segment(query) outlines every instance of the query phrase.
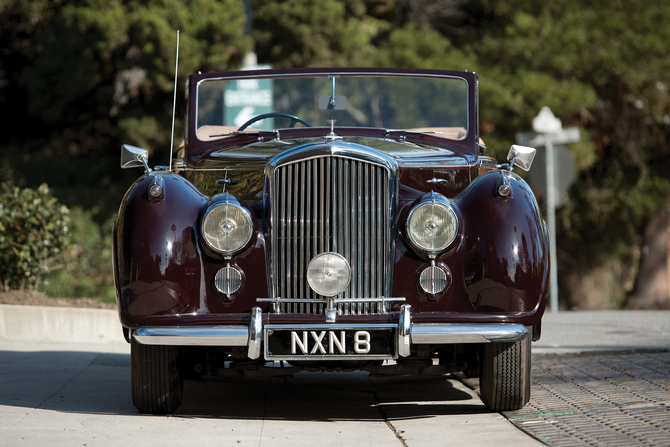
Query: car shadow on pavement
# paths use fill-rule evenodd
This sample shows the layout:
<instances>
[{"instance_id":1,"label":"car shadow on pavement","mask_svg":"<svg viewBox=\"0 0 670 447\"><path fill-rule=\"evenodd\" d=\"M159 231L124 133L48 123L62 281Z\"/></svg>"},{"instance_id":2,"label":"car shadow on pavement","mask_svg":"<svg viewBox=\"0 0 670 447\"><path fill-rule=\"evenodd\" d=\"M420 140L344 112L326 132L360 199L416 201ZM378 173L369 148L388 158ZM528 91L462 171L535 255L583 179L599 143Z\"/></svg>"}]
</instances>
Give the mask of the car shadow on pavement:
<instances>
[{"instance_id":1,"label":"car shadow on pavement","mask_svg":"<svg viewBox=\"0 0 670 447\"><path fill-rule=\"evenodd\" d=\"M48 409L57 411L102 414L132 414L134 409L131 402L130 385L130 355L121 353L106 353L83 351L0 351L0 406Z\"/></svg>"},{"instance_id":2,"label":"car shadow on pavement","mask_svg":"<svg viewBox=\"0 0 670 447\"><path fill-rule=\"evenodd\" d=\"M302 372L286 379L219 379L205 378L198 381L187 381L185 385L184 403L175 414L179 416L231 418L236 419L266 419L290 421L312 421L371 420L425 418L441 415L482 413L488 411L476 396L454 386L454 379L449 377L402 376L389 378L370 378L367 373L357 372Z\"/></svg>"},{"instance_id":3,"label":"car shadow on pavement","mask_svg":"<svg viewBox=\"0 0 670 447\"><path fill-rule=\"evenodd\" d=\"M286 378L242 378L226 379L205 377L201 380L185 380L183 403L172 416L187 418L262 419L290 421L320 421L357 420L381 421L387 419L428 418L439 415L483 413L488 411L474 394L451 376L406 376L374 378L363 372L301 372ZM69 413L98 414L140 415L132 404L130 378L130 358L129 354L68 351L0 351L0 407L19 407Z\"/></svg>"}]
</instances>

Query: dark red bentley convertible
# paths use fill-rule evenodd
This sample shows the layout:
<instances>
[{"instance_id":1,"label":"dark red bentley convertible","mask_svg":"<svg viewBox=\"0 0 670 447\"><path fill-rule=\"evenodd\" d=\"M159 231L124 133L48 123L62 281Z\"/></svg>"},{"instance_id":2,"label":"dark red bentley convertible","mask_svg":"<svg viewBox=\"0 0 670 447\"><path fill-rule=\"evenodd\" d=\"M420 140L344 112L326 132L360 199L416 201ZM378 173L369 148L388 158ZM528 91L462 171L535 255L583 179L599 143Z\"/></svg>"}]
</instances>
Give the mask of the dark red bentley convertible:
<instances>
[{"instance_id":1,"label":"dark red bentley convertible","mask_svg":"<svg viewBox=\"0 0 670 447\"><path fill-rule=\"evenodd\" d=\"M336 69L265 70L191 75L188 79L185 143L169 167L149 168L146 149L123 145L121 167L144 167L145 173L127 190L113 229L115 285L120 319L131 347L133 403L141 413L172 413L181 403L183 378L287 375L302 370L364 370L375 376L404 375L439 375L461 371L479 376L482 401L494 411L519 409L530 399L531 341L538 339L548 291L549 254L546 230L531 188L513 172L515 166L528 170L536 150L513 145L506 164L497 165L493 153L480 139L478 125L478 78L470 72L363 68Z\"/></svg>"}]
</instances>

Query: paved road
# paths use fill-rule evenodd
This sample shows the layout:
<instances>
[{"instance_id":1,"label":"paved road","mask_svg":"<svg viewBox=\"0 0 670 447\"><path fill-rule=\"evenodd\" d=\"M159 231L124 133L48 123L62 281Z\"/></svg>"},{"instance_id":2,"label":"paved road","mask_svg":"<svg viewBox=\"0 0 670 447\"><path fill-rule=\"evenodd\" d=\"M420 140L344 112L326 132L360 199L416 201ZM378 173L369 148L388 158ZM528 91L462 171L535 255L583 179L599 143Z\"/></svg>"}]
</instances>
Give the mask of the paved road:
<instances>
[{"instance_id":1,"label":"paved road","mask_svg":"<svg viewBox=\"0 0 670 447\"><path fill-rule=\"evenodd\" d=\"M533 354L568 354L611 351L615 352L651 349L670 349L670 311L585 311L581 312L572 312L546 313L543 318L543 327L541 340L533 344Z\"/></svg>"},{"instance_id":2,"label":"paved road","mask_svg":"<svg viewBox=\"0 0 670 447\"><path fill-rule=\"evenodd\" d=\"M488 412L474 392L453 378L410 377L371 379L365 373L299 373L285 382L280 379L252 379L185 381L185 402L173 416L140 416L131 404L129 354L128 346L123 344L99 344L10 341L0 339L0 445L100 446L155 445L167 446L202 445L304 446L309 445L332 446L427 446L460 445L487 446L493 445L530 446L541 444L511 424L500 414Z\"/></svg>"},{"instance_id":3,"label":"paved road","mask_svg":"<svg viewBox=\"0 0 670 447\"><path fill-rule=\"evenodd\" d=\"M397 445L401 446L458 445L514 446L549 445L670 445L670 355L659 351L670 348L670 312L596 312L562 313L546 316L542 340L534 345L534 378L533 399L523 410L502 415L488 412L474 391L449 375L441 378L410 377L371 379L364 373L301 373L286 381L279 379L209 380L186 381L184 404L174 416L140 416L131 405L128 345L100 332L93 338L101 343L56 342L35 330L20 332L13 328L11 312L0 314L0 445L53 445L82 446L143 444L150 445L257 445ZM41 314L51 331L67 332L72 323L50 311Z\"/></svg>"}]
</instances>

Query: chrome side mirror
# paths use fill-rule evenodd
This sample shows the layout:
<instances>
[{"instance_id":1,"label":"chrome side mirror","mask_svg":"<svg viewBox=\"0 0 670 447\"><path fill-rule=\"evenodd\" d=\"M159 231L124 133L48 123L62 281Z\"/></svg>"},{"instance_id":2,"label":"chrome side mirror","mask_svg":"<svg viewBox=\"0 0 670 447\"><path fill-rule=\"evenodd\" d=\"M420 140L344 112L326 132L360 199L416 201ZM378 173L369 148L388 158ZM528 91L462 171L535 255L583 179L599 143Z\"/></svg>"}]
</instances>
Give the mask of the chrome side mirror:
<instances>
[{"instance_id":1,"label":"chrome side mirror","mask_svg":"<svg viewBox=\"0 0 670 447\"><path fill-rule=\"evenodd\" d=\"M145 168L145 172L152 172L148 165L148 150L130 145L124 144L121 151L121 168L126 169L126 168L143 167Z\"/></svg>"},{"instance_id":2,"label":"chrome side mirror","mask_svg":"<svg viewBox=\"0 0 670 447\"><path fill-rule=\"evenodd\" d=\"M529 171L537 151L535 148L517 145L512 145L508 154L507 158L510 168L511 172L513 165L515 165L526 171Z\"/></svg>"}]
</instances>

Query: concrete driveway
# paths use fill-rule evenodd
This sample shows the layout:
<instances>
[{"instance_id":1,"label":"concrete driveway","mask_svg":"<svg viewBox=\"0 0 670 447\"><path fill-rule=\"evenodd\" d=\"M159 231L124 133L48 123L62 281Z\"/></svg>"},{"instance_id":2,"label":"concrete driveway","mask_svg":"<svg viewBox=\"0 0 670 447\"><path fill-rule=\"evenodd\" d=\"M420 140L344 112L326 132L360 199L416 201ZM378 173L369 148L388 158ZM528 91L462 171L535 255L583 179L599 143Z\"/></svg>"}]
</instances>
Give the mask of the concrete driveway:
<instances>
[{"instance_id":1,"label":"concrete driveway","mask_svg":"<svg viewBox=\"0 0 670 447\"><path fill-rule=\"evenodd\" d=\"M529 446L542 444L518 428L500 414L487 411L475 393L453 377L405 377L372 379L365 373L300 373L289 379L211 379L186 382L184 404L172 416L147 416L138 414L131 403L129 346L122 340L115 312L89 309L36 308L0 305L0 445L53 445L82 446L143 444L148 445L320 445L384 445L417 446L444 445ZM545 316L542 340L533 346L534 355L661 348L670 346L670 312L566 312Z\"/></svg>"},{"instance_id":2,"label":"concrete driveway","mask_svg":"<svg viewBox=\"0 0 670 447\"><path fill-rule=\"evenodd\" d=\"M541 444L509 423L502 415L488 411L473 391L451 378L409 377L370 379L366 373L299 373L289 379L215 379L185 382L184 404L172 416L147 416L138 414L131 402L129 349L127 344L115 343L100 344L35 342L0 339L0 445L100 446L155 445L167 446L206 445L294 446L299 445L342 446L363 446L396 445L400 446L487 445L532 446Z\"/></svg>"}]
</instances>

